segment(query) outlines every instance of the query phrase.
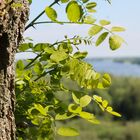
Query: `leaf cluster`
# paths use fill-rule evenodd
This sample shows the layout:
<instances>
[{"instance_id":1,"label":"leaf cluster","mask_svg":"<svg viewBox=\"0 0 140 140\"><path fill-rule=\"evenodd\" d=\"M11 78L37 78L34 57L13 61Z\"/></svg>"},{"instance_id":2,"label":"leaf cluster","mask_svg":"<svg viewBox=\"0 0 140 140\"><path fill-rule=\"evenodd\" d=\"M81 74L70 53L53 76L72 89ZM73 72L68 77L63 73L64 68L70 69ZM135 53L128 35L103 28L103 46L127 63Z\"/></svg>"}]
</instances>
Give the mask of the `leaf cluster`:
<instances>
[{"instance_id":1,"label":"leaf cluster","mask_svg":"<svg viewBox=\"0 0 140 140\"><path fill-rule=\"evenodd\" d=\"M56 133L60 135L67 136L75 136L79 135L78 131L73 128L64 128L66 127L57 128L56 123L58 121L66 120L75 117L79 117L86 120L91 123L98 124L99 122L93 112L88 112L84 109L91 103L94 102L98 104L103 111L105 110L113 115L120 116L120 114L114 111L113 111L112 107L108 106L108 102L106 100L102 100L102 97L98 97L94 95L89 95L89 90L100 89L104 89L109 87L111 83L111 79L108 73L102 74L96 72L91 65L84 61L88 53L86 52L81 52L79 49L79 45L83 44L88 45L93 45L93 37L100 33L101 33L97 39L95 45L98 46L109 36L109 40L110 48L114 50L120 47L123 42L123 39L117 35L114 34L115 31L121 31L125 30L121 27L112 27L110 30L105 27L111 23L105 20L100 20L99 24L95 24L95 20L89 13L95 12L95 8L97 4L88 0L61 0L60 2L66 4L66 11L67 17L69 21L64 22L57 20L58 16L57 11L50 6L46 6L45 10L41 14L45 12L48 17L51 21L51 23L66 24L64 23L81 24L87 24L91 25L88 37L81 37L76 35L72 38L65 36L64 40L55 42L53 44L49 43L42 43L34 44L30 41L22 44L21 45L18 50L18 53L25 53L30 52L35 54L37 56L35 58L22 60L18 60L16 64L16 88L17 102L16 117L18 129L17 134L21 139L36 139L51 140L55 137ZM40 23L35 22L39 16L26 27L33 26ZM68 97L72 98L71 99L71 103L69 103ZM75 53L72 48L76 48L77 50ZM52 4L59 2L57 1Z\"/></svg>"}]
</instances>

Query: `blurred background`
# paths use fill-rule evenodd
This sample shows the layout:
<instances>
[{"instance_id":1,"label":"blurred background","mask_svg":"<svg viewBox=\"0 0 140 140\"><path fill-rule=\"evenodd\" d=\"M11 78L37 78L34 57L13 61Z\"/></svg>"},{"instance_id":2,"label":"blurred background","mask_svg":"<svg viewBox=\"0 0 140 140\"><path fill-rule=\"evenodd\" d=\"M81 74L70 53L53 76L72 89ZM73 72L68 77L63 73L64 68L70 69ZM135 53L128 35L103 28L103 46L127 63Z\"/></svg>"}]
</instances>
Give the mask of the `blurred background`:
<instances>
[{"instance_id":1,"label":"blurred background","mask_svg":"<svg viewBox=\"0 0 140 140\"><path fill-rule=\"evenodd\" d=\"M112 0L112 4L110 6L105 0L94 0L98 3L97 10L98 11L95 15L96 18L110 20L112 23L112 25L124 26L126 28L126 32L122 34L127 43L123 45L123 47L116 51L111 51L108 46L108 43L106 42L99 47L89 46L81 46L79 50L87 50L89 53L88 58L84 61L86 61L93 65L93 66L96 71L104 73L105 72L110 73L112 77L112 84L110 88L105 90L101 90L89 91L101 96L105 99L107 99L116 111L122 114L122 118L118 118L105 113L102 113L98 107L98 106L91 104L85 109L91 112L94 112L97 117L101 121L101 125L93 125L83 120L79 119L72 119L68 121L64 122L64 124L59 123L58 125L64 125L71 126L77 128L81 132L81 136L70 138L57 136L56 140L121 140L140 140L140 82L140 49L139 45L140 33L140 19L137 17L140 12L140 7L139 9L140 1L138 0L129 1L127 0ZM25 32L25 37L32 37L34 43L41 42L51 42L64 39L64 35L68 35L70 37L76 34L82 36L86 36L89 26L69 25L63 25L65 26L55 24L51 25L47 25L43 25L35 26L36 30L32 28ZM30 19L33 19L37 13L39 13L47 5L53 1L51 0L38 2L34 0L31 6ZM64 10L65 6L60 8L57 4L54 8L58 11L59 15L59 19L65 20ZM28 57L35 57L31 54L27 54L20 56L16 55L18 59ZM39 20L48 20L46 16L44 16Z\"/></svg>"},{"instance_id":2,"label":"blurred background","mask_svg":"<svg viewBox=\"0 0 140 140\"><path fill-rule=\"evenodd\" d=\"M104 72L108 72L111 74L112 80L112 84L110 88L105 90L100 90L90 91L95 94L100 95L105 99L107 99L114 109L116 111L120 113L121 113L122 117L121 118L115 117L111 115L104 112L100 111L100 108L93 103L86 108L87 111L94 112L97 117L101 122L102 123L98 125L94 125L87 122L83 120L77 119L70 120L64 124L72 127L74 127L73 126L79 130L80 130L81 134L79 137L72 138L68 138L58 137L57 140L66 140L64 139L71 140L140 140L140 132L139 134L140 126L140 58L129 57L129 58L96 58L90 59L92 58L85 60L92 64L97 71Z\"/></svg>"}]
</instances>

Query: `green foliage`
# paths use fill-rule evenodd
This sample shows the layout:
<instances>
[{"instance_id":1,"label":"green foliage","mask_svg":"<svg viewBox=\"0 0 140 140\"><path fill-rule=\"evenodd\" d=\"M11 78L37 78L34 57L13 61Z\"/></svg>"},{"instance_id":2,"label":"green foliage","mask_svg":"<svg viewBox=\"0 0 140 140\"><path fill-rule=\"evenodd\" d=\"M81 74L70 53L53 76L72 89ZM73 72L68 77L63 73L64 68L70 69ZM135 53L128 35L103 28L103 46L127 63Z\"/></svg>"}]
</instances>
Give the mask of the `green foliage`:
<instances>
[{"instance_id":1,"label":"green foliage","mask_svg":"<svg viewBox=\"0 0 140 140\"><path fill-rule=\"evenodd\" d=\"M96 41L96 46L98 46L105 40L109 33L107 32L105 32L101 34Z\"/></svg>"},{"instance_id":2,"label":"green foliage","mask_svg":"<svg viewBox=\"0 0 140 140\"><path fill-rule=\"evenodd\" d=\"M66 136L75 136L79 135L78 131L76 129L72 128L68 127L70 128L66 127L68 128L64 127L60 127L62 128L59 128L57 132L59 135Z\"/></svg>"},{"instance_id":3,"label":"green foliage","mask_svg":"<svg viewBox=\"0 0 140 140\"><path fill-rule=\"evenodd\" d=\"M103 27L98 25L95 25L91 27L88 33L89 33L90 36L93 36L97 34L101 31L102 31Z\"/></svg>"},{"instance_id":4,"label":"green foliage","mask_svg":"<svg viewBox=\"0 0 140 140\"><path fill-rule=\"evenodd\" d=\"M45 9L45 12L48 17L53 21L56 21L57 17L57 15L56 11L52 8L47 6Z\"/></svg>"},{"instance_id":5,"label":"green foliage","mask_svg":"<svg viewBox=\"0 0 140 140\"><path fill-rule=\"evenodd\" d=\"M42 43L34 44L30 42L23 43L18 49L18 53L26 52L30 52L35 53L36 57L32 59L22 60L17 61L16 68L16 93L17 99L16 114L15 112L18 131L17 132L19 139L42 140L54 140L56 133L65 136L75 136L79 135L78 131L72 128L68 128L62 127L58 129L56 122L69 119L75 117L79 117L91 123L96 124L100 124L93 112L86 111L87 106L92 103L97 103L103 111L105 111L113 115L120 116L120 114L114 111L113 111L112 107L108 106L108 101L102 99L102 97L93 94L91 95L89 94L89 90L101 89L105 89L109 87L111 83L111 79L109 74L101 74L95 71L91 65L84 61L87 55L87 52L81 52L78 47L80 44L90 45L94 42L92 37L99 34L101 31L105 31L98 38L96 42L97 47L105 40L109 34L112 34L109 39L110 46L112 50L119 48L123 42L121 38L114 34L108 29L103 26L110 24L110 21L100 20L100 25L94 23L97 21L88 14L95 8L97 4L88 0L79 1L75 1L61 0L61 2L66 4L66 14L70 22L63 22L59 21L58 17L58 13L51 7L59 1L55 1L51 6L47 6L41 15L44 13L48 16L52 23L66 23L87 24L91 25L89 32L89 36L87 37L74 36L73 38L69 38L65 36L64 40L55 42L53 44L47 43ZM39 16L29 24L26 29L37 24L36 21L39 17ZM77 52L73 52L73 48L77 48ZM120 27L118 30L122 30ZM23 126L22 124L27 124Z\"/></svg>"},{"instance_id":6,"label":"green foliage","mask_svg":"<svg viewBox=\"0 0 140 140\"><path fill-rule=\"evenodd\" d=\"M76 1L73 1L69 2L69 3L66 8L66 10L67 16L70 21L75 22L79 21L81 19L82 13L83 12L81 7Z\"/></svg>"},{"instance_id":7,"label":"green foliage","mask_svg":"<svg viewBox=\"0 0 140 140\"><path fill-rule=\"evenodd\" d=\"M110 23L110 21L104 20L100 20L100 24L103 26L111 24Z\"/></svg>"},{"instance_id":8,"label":"green foliage","mask_svg":"<svg viewBox=\"0 0 140 140\"><path fill-rule=\"evenodd\" d=\"M109 41L110 47L112 50L116 50L116 49L120 48L120 47L124 41L121 37L117 35L112 35L114 36L110 36Z\"/></svg>"},{"instance_id":9,"label":"green foliage","mask_svg":"<svg viewBox=\"0 0 140 140\"><path fill-rule=\"evenodd\" d=\"M112 27L111 30L113 32L121 32L126 30L122 27Z\"/></svg>"},{"instance_id":10,"label":"green foliage","mask_svg":"<svg viewBox=\"0 0 140 140\"><path fill-rule=\"evenodd\" d=\"M89 2L91 3L87 3L86 6L87 9L91 9L96 7L98 5L94 2Z\"/></svg>"}]
</instances>

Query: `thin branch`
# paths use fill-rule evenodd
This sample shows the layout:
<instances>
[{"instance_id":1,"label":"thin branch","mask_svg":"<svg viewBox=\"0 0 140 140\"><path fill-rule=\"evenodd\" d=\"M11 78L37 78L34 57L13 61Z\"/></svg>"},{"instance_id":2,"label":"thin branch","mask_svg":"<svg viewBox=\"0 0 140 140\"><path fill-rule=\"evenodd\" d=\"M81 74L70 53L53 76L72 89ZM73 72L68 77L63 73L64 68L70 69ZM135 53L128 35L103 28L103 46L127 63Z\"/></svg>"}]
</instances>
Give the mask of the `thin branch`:
<instances>
[{"instance_id":1,"label":"thin branch","mask_svg":"<svg viewBox=\"0 0 140 140\"><path fill-rule=\"evenodd\" d=\"M29 64L24 67L24 69L28 69L30 65L31 65L40 57L43 52L42 52L36 56Z\"/></svg>"},{"instance_id":2,"label":"thin branch","mask_svg":"<svg viewBox=\"0 0 140 140\"><path fill-rule=\"evenodd\" d=\"M33 26L36 21L45 13L45 10L43 10L40 14L29 23L25 28L25 30L26 30L32 26ZM59 2L61 0L54 0L54 2L53 3L48 6L51 7Z\"/></svg>"},{"instance_id":3,"label":"thin branch","mask_svg":"<svg viewBox=\"0 0 140 140\"><path fill-rule=\"evenodd\" d=\"M34 25L43 24L51 23L56 24L60 23L61 25L64 24L77 24L90 25L96 25L102 27L107 31L112 34L114 34L114 33L110 31L110 30L103 26L93 23L89 23L77 22L71 22L61 21L57 22L51 21L43 21L41 22L35 22Z\"/></svg>"},{"instance_id":4,"label":"thin branch","mask_svg":"<svg viewBox=\"0 0 140 140\"><path fill-rule=\"evenodd\" d=\"M44 76L48 74L54 70L55 69L51 69L50 71L45 72L41 75L32 81L34 81L35 82ZM20 94L25 91L26 88L30 86L26 86L18 93Z\"/></svg>"},{"instance_id":5,"label":"thin branch","mask_svg":"<svg viewBox=\"0 0 140 140\"><path fill-rule=\"evenodd\" d=\"M24 69L28 69L31 65L34 66L32 64L45 52L42 52L36 56L33 60L24 67ZM67 41L67 39L63 40L62 40L58 42L56 42L50 45L49 47L52 47L53 46L61 43ZM69 38L69 40L71 40L75 38L73 37L74 38Z\"/></svg>"}]
</instances>

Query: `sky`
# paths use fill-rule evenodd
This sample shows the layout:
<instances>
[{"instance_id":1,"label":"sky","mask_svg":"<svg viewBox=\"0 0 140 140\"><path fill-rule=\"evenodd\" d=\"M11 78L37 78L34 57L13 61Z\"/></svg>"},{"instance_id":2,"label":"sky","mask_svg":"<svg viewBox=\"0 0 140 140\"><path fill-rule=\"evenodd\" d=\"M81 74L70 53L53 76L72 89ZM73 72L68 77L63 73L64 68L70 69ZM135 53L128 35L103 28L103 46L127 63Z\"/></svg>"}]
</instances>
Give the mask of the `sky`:
<instances>
[{"instance_id":1,"label":"sky","mask_svg":"<svg viewBox=\"0 0 140 140\"><path fill-rule=\"evenodd\" d=\"M115 51L111 51L107 42L103 43L101 46L97 47L93 46L95 45L90 46L86 46L84 45L80 46L80 50L83 51L88 51L88 57L132 57L132 56L136 57L140 57L140 47L139 43L140 39L140 16L139 18L140 10L140 0L112 0L112 5L108 4L105 0L92 0L94 1L98 4L96 8L97 12L97 13L92 16L98 19L96 20L105 19L111 21L111 25L114 26L122 26L126 28L126 31L120 34L125 40L128 44L123 44L122 47ZM34 41L34 43L41 42L50 42L52 43L58 40L62 40L64 39L64 35L68 35L68 37L72 37L77 34L84 37L87 36L87 31L88 33L89 26L85 25L69 25L49 24L45 24L43 25L39 25L35 26L36 28L37 29L32 28L28 29L23 36L27 37L31 37ZM52 3L52 0L33 0L33 2L30 8L30 14L29 21L30 21L47 6L51 3ZM65 5L54 5L56 6L52 7L58 11L58 20L65 20L66 18L65 9ZM38 20L40 21L44 21L49 19L44 15Z\"/></svg>"}]
</instances>

